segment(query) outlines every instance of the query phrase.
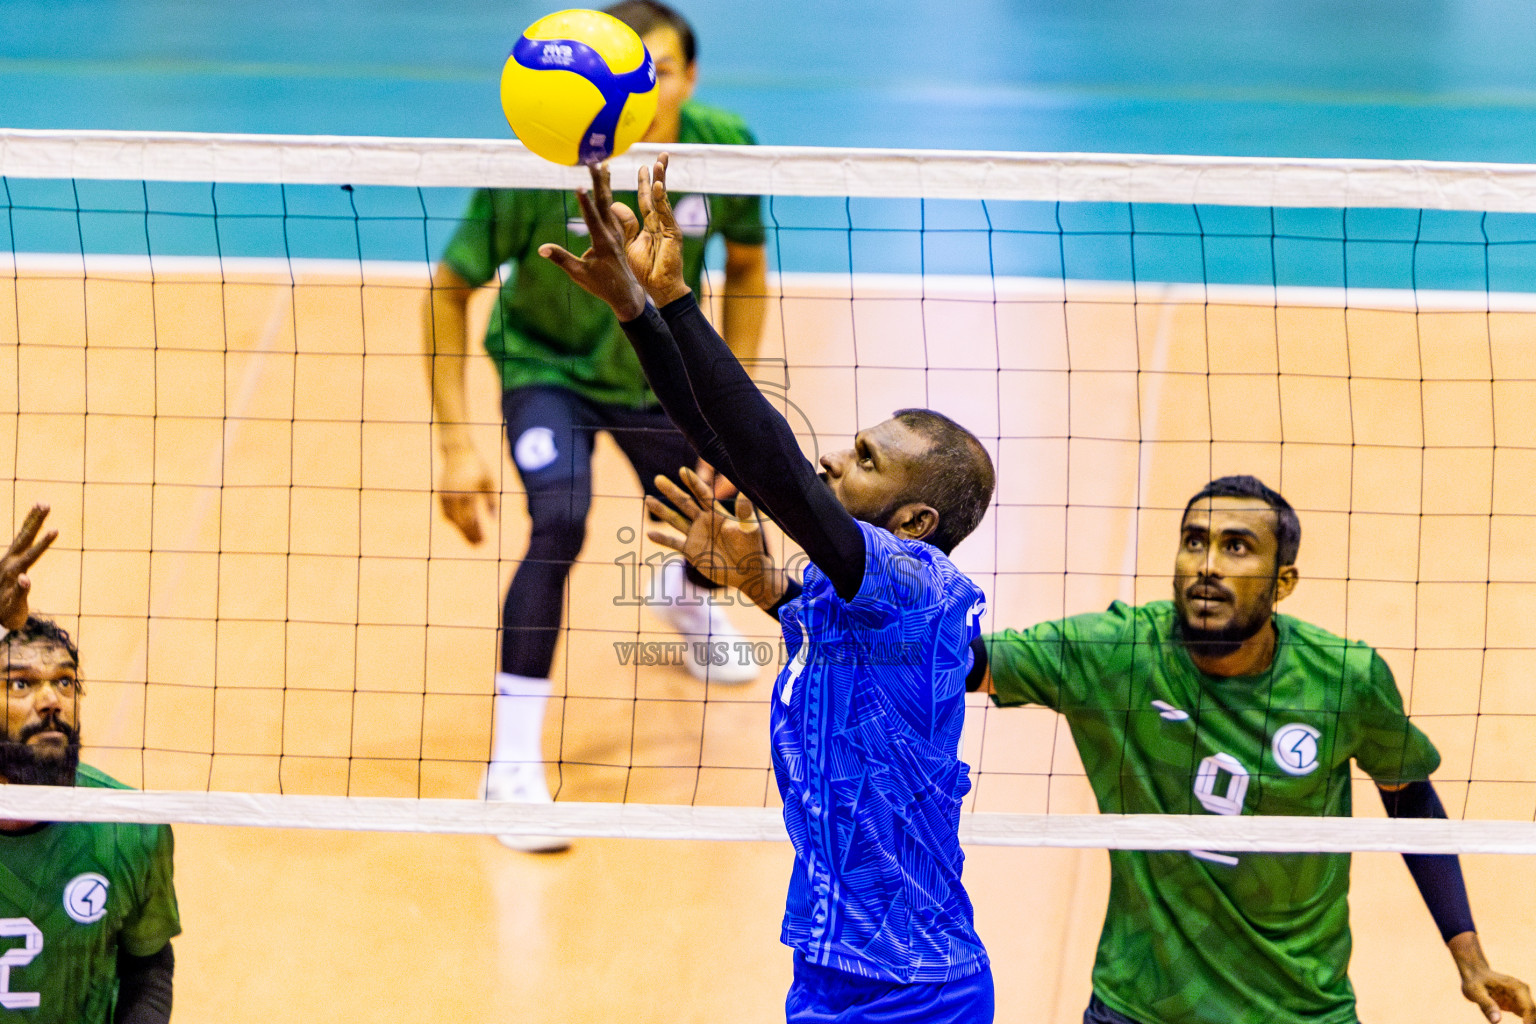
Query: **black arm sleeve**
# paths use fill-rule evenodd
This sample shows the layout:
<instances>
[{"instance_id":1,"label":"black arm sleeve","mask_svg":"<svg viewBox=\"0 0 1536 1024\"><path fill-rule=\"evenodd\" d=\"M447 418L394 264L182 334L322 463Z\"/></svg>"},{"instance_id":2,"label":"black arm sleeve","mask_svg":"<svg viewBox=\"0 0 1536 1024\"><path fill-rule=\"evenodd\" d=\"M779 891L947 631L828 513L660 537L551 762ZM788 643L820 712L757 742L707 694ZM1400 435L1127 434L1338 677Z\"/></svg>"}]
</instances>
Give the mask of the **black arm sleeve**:
<instances>
[{"instance_id":1,"label":"black arm sleeve","mask_svg":"<svg viewBox=\"0 0 1536 1024\"><path fill-rule=\"evenodd\" d=\"M857 523L820 479L816 470L804 456L786 420L769 404L689 294L658 311L648 304L643 315L622 325L665 412L703 458L718 468L783 530L830 579L840 596L850 600L862 586L866 555L863 535Z\"/></svg>"},{"instance_id":2,"label":"black arm sleeve","mask_svg":"<svg viewBox=\"0 0 1536 1024\"><path fill-rule=\"evenodd\" d=\"M989 657L985 642L985 635L977 637L969 646L973 654L973 667L967 675L965 683L967 692L974 692L980 689L989 668Z\"/></svg>"},{"instance_id":3,"label":"black arm sleeve","mask_svg":"<svg viewBox=\"0 0 1536 1024\"><path fill-rule=\"evenodd\" d=\"M160 951L147 957L134 957L120 950L118 956L119 993L113 1020L114 1024L168 1024L171 1012L174 957L169 941Z\"/></svg>"},{"instance_id":4,"label":"black arm sleeve","mask_svg":"<svg viewBox=\"0 0 1536 1024\"><path fill-rule=\"evenodd\" d=\"M803 589L801 583L793 579L789 579L786 583L786 589L779 599L766 611L777 621L780 617L780 612L783 607L801 594Z\"/></svg>"},{"instance_id":5,"label":"black arm sleeve","mask_svg":"<svg viewBox=\"0 0 1536 1024\"><path fill-rule=\"evenodd\" d=\"M1452 855L1406 854L1402 856L1444 940L1475 929L1458 856ZM1416 781L1397 791L1379 790L1388 816L1395 818L1448 818L1443 806L1430 781Z\"/></svg>"}]
</instances>

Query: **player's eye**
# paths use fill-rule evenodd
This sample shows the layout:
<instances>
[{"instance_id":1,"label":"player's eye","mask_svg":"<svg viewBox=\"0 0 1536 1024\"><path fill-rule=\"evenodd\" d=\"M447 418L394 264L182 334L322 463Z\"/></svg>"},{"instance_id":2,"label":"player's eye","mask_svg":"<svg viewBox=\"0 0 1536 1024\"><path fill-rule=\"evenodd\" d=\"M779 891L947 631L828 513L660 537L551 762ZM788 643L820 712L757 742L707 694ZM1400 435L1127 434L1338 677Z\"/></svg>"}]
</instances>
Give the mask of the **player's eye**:
<instances>
[{"instance_id":1,"label":"player's eye","mask_svg":"<svg viewBox=\"0 0 1536 1024\"><path fill-rule=\"evenodd\" d=\"M13 678L8 681L8 691L14 693L24 693L30 690L32 685L30 680L23 678Z\"/></svg>"}]
</instances>

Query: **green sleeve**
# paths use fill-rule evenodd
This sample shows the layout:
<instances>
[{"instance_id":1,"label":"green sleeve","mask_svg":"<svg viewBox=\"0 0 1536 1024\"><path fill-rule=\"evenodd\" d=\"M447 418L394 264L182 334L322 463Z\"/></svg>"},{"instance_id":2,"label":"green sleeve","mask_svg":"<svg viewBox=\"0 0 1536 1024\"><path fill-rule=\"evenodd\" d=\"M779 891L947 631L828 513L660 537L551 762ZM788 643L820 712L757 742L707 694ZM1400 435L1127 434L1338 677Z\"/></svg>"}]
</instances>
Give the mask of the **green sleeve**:
<instances>
[{"instance_id":1,"label":"green sleeve","mask_svg":"<svg viewBox=\"0 0 1536 1024\"><path fill-rule=\"evenodd\" d=\"M143 957L155 954L172 938L181 933L178 907L173 884L173 863L174 843L170 826L157 826L149 858L148 869L134 908L124 921L120 937L124 949L132 956Z\"/></svg>"},{"instance_id":2,"label":"green sleeve","mask_svg":"<svg viewBox=\"0 0 1536 1024\"><path fill-rule=\"evenodd\" d=\"M501 265L524 254L519 249L528 244L526 218L520 217L515 193L504 190L479 189L475 192L464 215L444 251L443 262L474 288L492 280Z\"/></svg>"},{"instance_id":3,"label":"green sleeve","mask_svg":"<svg viewBox=\"0 0 1536 1024\"><path fill-rule=\"evenodd\" d=\"M730 242L745 245L765 245L766 234L761 214L761 198L756 196L716 196L711 203L712 230Z\"/></svg>"},{"instance_id":4,"label":"green sleeve","mask_svg":"<svg viewBox=\"0 0 1536 1024\"><path fill-rule=\"evenodd\" d=\"M1001 706L1037 704L1059 710L1083 703L1083 693L1102 673L1131 625L1133 609L1116 601L1107 612L1081 615L1039 624L1024 631L1006 630L985 636L994 691L994 701Z\"/></svg>"},{"instance_id":5,"label":"green sleeve","mask_svg":"<svg viewBox=\"0 0 1536 1024\"><path fill-rule=\"evenodd\" d=\"M1389 784L1425 780L1439 765L1441 756L1430 740L1406 715L1400 694L1390 669L1376 651L1370 651L1371 664L1357 704L1358 739L1354 756L1360 768L1378 782Z\"/></svg>"},{"instance_id":6,"label":"green sleeve","mask_svg":"<svg viewBox=\"0 0 1536 1024\"><path fill-rule=\"evenodd\" d=\"M719 235L732 243L757 246L765 244L766 236L762 214L762 200L759 196L717 195L711 197L709 207L710 233ZM732 113L690 103L684 106L685 141L722 145L757 145L757 140L743 119Z\"/></svg>"}]
</instances>

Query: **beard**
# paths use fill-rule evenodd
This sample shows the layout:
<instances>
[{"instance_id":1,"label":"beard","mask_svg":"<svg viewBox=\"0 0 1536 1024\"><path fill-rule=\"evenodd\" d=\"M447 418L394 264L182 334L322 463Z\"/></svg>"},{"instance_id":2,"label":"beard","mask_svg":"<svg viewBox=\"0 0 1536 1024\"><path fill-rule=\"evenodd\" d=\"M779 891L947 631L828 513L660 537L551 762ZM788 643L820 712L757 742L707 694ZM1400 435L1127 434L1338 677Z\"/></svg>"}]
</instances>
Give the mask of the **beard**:
<instances>
[{"instance_id":1,"label":"beard","mask_svg":"<svg viewBox=\"0 0 1536 1024\"><path fill-rule=\"evenodd\" d=\"M1187 621L1181 619L1179 623L1180 638L1185 645L1200 655L1213 658L1225 657L1236 652L1245 642L1253 637L1268 623L1269 614L1261 614L1249 620L1235 621L1218 629L1204 629L1189 625Z\"/></svg>"},{"instance_id":2,"label":"beard","mask_svg":"<svg viewBox=\"0 0 1536 1024\"><path fill-rule=\"evenodd\" d=\"M1232 654L1267 625L1271 617L1272 604L1265 602L1245 617L1236 617L1221 628L1207 629L1192 625L1190 621L1190 603L1200 600L1185 593L1183 601L1179 602L1179 636L1182 642L1195 653L1205 657L1220 658ZM1230 602L1234 597L1228 592L1226 597Z\"/></svg>"},{"instance_id":3,"label":"beard","mask_svg":"<svg viewBox=\"0 0 1536 1024\"><path fill-rule=\"evenodd\" d=\"M56 719L41 722L22 731L18 739L0 742L0 774L9 784L73 786L80 756L79 731ZM66 745L61 753L43 752L28 744L27 739L43 731L58 731L66 737Z\"/></svg>"}]
</instances>

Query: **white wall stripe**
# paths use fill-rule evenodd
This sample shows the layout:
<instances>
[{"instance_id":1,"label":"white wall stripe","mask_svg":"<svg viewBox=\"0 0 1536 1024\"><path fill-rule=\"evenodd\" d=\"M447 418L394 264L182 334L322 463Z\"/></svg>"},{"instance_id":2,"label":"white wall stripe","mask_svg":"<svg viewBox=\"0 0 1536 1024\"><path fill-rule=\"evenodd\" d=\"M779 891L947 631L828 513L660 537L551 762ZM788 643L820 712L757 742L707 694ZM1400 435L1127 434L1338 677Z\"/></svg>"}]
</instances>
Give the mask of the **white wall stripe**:
<instances>
[{"instance_id":1,"label":"white wall stripe","mask_svg":"<svg viewBox=\"0 0 1536 1024\"><path fill-rule=\"evenodd\" d=\"M861 273L854 274L793 272L768 275L770 295L849 299L912 299L987 302L1040 302L1085 301L1120 304L1210 304L1294 308L1319 308L1422 312L1536 312L1536 292L1519 292L1288 286L1077 280L1051 278ZM151 271L161 284L186 279L250 283L277 282L423 287L430 283L432 264L410 261L246 257L226 258L221 265L216 257L95 254L0 252L0 280L16 274L106 280L148 278Z\"/></svg>"}]
</instances>

